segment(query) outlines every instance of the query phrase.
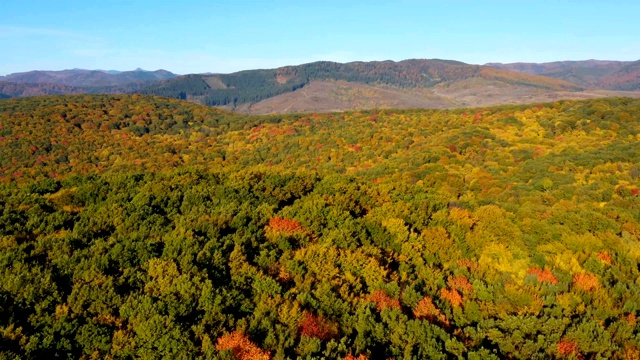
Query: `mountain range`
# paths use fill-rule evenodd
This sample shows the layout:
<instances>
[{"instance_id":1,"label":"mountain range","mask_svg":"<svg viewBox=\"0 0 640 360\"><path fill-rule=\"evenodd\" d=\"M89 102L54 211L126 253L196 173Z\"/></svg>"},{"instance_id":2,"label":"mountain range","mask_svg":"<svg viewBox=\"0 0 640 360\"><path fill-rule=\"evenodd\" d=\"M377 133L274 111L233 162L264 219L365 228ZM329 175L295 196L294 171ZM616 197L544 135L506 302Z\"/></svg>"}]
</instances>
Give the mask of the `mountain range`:
<instances>
[{"instance_id":1,"label":"mountain range","mask_svg":"<svg viewBox=\"0 0 640 360\"><path fill-rule=\"evenodd\" d=\"M553 101L560 99L578 99L617 96L640 97L640 61L633 62L588 60L545 63L525 63L473 65L451 60L431 59L413 59L396 62L384 61L339 63L323 61L274 69L247 70L229 74L192 74L180 76L165 70L145 71L140 69L122 72L97 70L32 71L0 77L0 98L56 94L100 93L106 94L135 93L175 98L245 113L267 113L337 111L377 108L451 108Z\"/></svg>"}]
</instances>

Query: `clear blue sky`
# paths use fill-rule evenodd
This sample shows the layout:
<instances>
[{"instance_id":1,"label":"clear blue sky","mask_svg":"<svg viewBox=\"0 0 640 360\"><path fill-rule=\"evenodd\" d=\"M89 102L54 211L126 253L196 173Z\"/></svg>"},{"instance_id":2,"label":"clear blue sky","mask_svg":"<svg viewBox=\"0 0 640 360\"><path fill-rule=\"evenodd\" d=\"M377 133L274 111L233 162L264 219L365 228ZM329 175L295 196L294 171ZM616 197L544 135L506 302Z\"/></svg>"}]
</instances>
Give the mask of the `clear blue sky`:
<instances>
[{"instance_id":1,"label":"clear blue sky","mask_svg":"<svg viewBox=\"0 0 640 360\"><path fill-rule=\"evenodd\" d=\"M517 0L501 1L415 1L283 0L265 1L114 0L78 1L50 0L42 1L24 0L20 1L3 1L0 7L0 74L38 69L53 70L77 68L129 70L139 67L150 70L162 68L181 74L203 72L231 72L245 69L270 68L321 60L344 62L360 60L401 60L409 58L444 58L479 64L490 62L538 62L587 59L640 60L640 1L521 1Z\"/></svg>"}]
</instances>

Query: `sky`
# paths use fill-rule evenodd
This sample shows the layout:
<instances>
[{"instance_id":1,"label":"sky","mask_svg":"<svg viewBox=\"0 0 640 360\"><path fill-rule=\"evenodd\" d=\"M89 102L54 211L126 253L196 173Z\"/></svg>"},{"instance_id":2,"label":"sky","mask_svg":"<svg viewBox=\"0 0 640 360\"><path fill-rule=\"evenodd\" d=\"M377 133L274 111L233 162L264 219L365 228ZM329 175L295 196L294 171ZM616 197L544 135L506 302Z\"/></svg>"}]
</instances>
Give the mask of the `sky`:
<instances>
[{"instance_id":1,"label":"sky","mask_svg":"<svg viewBox=\"0 0 640 360\"><path fill-rule=\"evenodd\" d=\"M342 62L426 58L452 59L473 64L492 62L542 62L591 59L632 61L640 59L640 26L638 20L640 1L547 1L543 0L475 1L451 0L435 1L265 0L261 1L235 0L224 1L174 0L119 0L81 1L24 0L4 1L0 8L0 75L31 70L58 70L75 68L108 70L165 69L179 74L213 72L226 73L249 69L270 68L322 60Z\"/></svg>"}]
</instances>

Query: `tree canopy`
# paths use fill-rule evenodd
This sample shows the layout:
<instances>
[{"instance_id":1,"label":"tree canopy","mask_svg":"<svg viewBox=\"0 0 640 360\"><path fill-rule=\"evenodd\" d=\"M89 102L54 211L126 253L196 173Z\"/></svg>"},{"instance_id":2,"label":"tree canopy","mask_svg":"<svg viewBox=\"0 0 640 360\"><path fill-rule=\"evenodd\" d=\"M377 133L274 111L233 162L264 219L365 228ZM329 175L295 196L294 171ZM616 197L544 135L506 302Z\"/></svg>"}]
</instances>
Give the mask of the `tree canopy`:
<instances>
[{"instance_id":1,"label":"tree canopy","mask_svg":"<svg viewBox=\"0 0 640 360\"><path fill-rule=\"evenodd\" d=\"M357 359L416 358L637 358L640 354L640 336L637 318L640 314L640 197L640 101L623 98L458 110L394 110L272 116L243 116L190 103L147 96L86 96L43 97L0 101L0 357L9 359L53 357L82 358L215 358L241 359L328 358Z\"/></svg>"}]
</instances>

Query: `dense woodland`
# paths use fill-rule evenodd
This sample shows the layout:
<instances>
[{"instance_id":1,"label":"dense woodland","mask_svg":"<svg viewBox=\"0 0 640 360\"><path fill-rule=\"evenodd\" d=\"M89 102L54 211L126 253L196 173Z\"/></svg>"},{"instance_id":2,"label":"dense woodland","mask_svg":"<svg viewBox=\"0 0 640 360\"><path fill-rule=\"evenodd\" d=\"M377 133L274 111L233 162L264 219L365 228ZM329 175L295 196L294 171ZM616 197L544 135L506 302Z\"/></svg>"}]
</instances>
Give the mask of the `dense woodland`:
<instances>
[{"instance_id":1,"label":"dense woodland","mask_svg":"<svg viewBox=\"0 0 640 360\"><path fill-rule=\"evenodd\" d=\"M393 110L274 116L243 116L181 101L145 96L54 96L0 101L0 358L195 358L248 359L323 358L362 359L412 358L633 359L640 358L640 187L640 101L623 98L456 110Z\"/></svg>"}]
</instances>

